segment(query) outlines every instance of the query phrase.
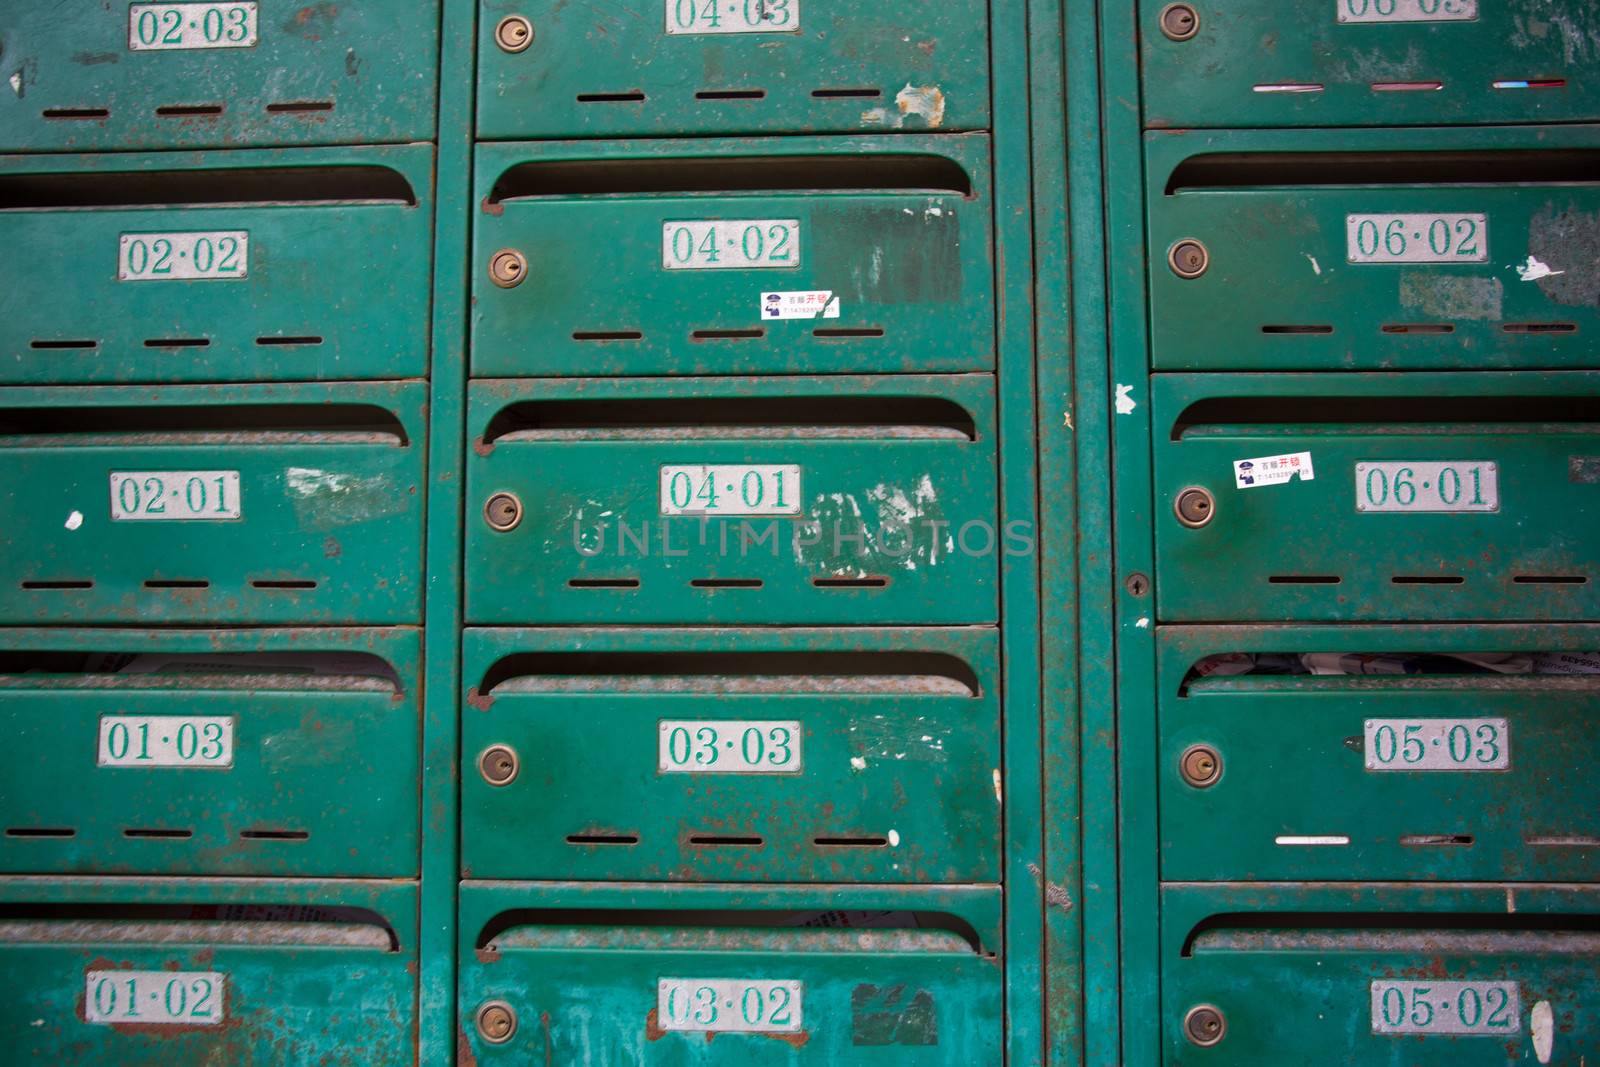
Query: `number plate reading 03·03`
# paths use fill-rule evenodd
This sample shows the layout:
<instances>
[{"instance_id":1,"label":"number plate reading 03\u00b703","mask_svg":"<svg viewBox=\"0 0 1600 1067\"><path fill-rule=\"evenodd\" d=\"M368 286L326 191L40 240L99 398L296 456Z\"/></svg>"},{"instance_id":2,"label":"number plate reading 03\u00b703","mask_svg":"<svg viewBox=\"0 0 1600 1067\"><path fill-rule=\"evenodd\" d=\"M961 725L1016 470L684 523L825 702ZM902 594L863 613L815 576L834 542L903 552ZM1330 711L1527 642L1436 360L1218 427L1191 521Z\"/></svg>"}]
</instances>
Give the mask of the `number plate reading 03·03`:
<instances>
[{"instance_id":1,"label":"number plate reading 03\u00b703","mask_svg":"<svg viewBox=\"0 0 1600 1067\"><path fill-rule=\"evenodd\" d=\"M665 0L666 34L672 35L734 34L772 32L797 32L800 28L800 0Z\"/></svg>"},{"instance_id":2,"label":"number plate reading 03\u00b703","mask_svg":"<svg viewBox=\"0 0 1600 1067\"><path fill-rule=\"evenodd\" d=\"M1468 21L1476 20L1478 16L1478 0L1336 0L1337 23L1390 23Z\"/></svg>"},{"instance_id":3,"label":"number plate reading 03\u00b703","mask_svg":"<svg viewBox=\"0 0 1600 1067\"><path fill-rule=\"evenodd\" d=\"M663 721L659 723L659 770L664 773L709 774L790 774L802 771L801 730L799 721L691 721Z\"/></svg>"},{"instance_id":4,"label":"number plate reading 03\u00b703","mask_svg":"<svg viewBox=\"0 0 1600 1067\"><path fill-rule=\"evenodd\" d=\"M226 975L219 972L91 970L86 973L86 994L84 1000L84 1018L88 1023L203 1026L217 1025L224 1021Z\"/></svg>"},{"instance_id":5,"label":"number plate reading 03\u00b703","mask_svg":"<svg viewBox=\"0 0 1600 1067\"><path fill-rule=\"evenodd\" d=\"M802 982L794 980L697 979L663 978L658 981L658 1017L660 1028L665 1031L740 1033L794 1033L802 1029Z\"/></svg>"},{"instance_id":6,"label":"number plate reading 03\u00b703","mask_svg":"<svg viewBox=\"0 0 1600 1067\"><path fill-rule=\"evenodd\" d=\"M757 516L787 516L800 514L800 469L799 465L757 466L718 465L714 466L663 466L660 472L660 510L662 515Z\"/></svg>"},{"instance_id":7,"label":"number plate reading 03\u00b703","mask_svg":"<svg viewBox=\"0 0 1600 1067\"><path fill-rule=\"evenodd\" d=\"M667 222L663 224L662 261L666 270L753 269L787 269L801 266L799 220L782 220L719 220Z\"/></svg>"},{"instance_id":8,"label":"number plate reading 03\u00b703","mask_svg":"<svg viewBox=\"0 0 1600 1067\"><path fill-rule=\"evenodd\" d=\"M1507 719L1429 719L1423 720L1369 719L1364 722L1364 745L1365 767L1368 771L1495 771L1509 769L1509 725Z\"/></svg>"},{"instance_id":9,"label":"number plate reading 03\u00b703","mask_svg":"<svg viewBox=\"0 0 1600 1067\"><path fill-rule=\"evenodd\" d=\"M258 4L254 2L233 3L169 3L135 4L129 8L129 29L128 46L130 50L183 50L252 47L258 41Z\"/></svg>"},{"instance_id":10,"label":"number plate reading 03\u00b703","mask_svg":"<svg viewBox=\"0 0 1600 1067\"><path fill-rule=\"evenodd\" d=\"M143 716L103 716L99 722L98 765L104 767L165 768L177 767L229 769L233 764L233 738L235 719L228 717Z\"/></svg>"},{"instance_id":11,"label":"number plate reading 03\u00b703","mask_svg":"<svg viewBox=\"0 0 1600 1067\"><path fill-rule=\"evenodd\" d=\"M1371 982L1371 1031L1376 1034L1408 1034L1499 1037L1520 1032L1520 1007L1517 983L1513 982L1422 982L1375 980Z\"/></svg>"},{"instance_id":12,"label":"number plate reading 03\u00b703","mask_svg":"<svg viewBox=\"0 0 1600 1067\"><path fill-rule=\"evenodd\" d=\"M188 521L235 520L242 518L242 507L239 471L166 471L112 472L110 476L111 515L113 520Z\"/></svg>"},{"instance_id":13,"label":"number plate reading 03\u00b703","mask_svg":"<svg viewBox=\"0 0 1600 1067\"><path fill-rule=\"evenodd\" d=\"M1363 264L1403 263L1417 264L1483 263L1488 259L1487 220L1484 214L1398 214L1394 215L1347 215L1347 258L1350 263Z\"/></svg>"},{"instance_id":14,"label":"number plate reading 03\u00b703","mask_svg":"<svg viewBox=\"0 0 1600 1067\"><path fill-rule=\"evenodd\" d=\"M202 231L198 232L132 233L120 235L118 281L207 280L243 280L248 274L248 231Z\"/></svg>"},{"instance_id":15,"label":"number plate reading 03\u00b703","mask_svg":"<svg viewBox=\"0 0 1600 1067\"><path fill-rule=\"evenodd\" d=\"M1357 512L1495 512L1499 510L1497 464L1489 461L1369 461L1355 463Z\"/></svg>"}]
</instances>

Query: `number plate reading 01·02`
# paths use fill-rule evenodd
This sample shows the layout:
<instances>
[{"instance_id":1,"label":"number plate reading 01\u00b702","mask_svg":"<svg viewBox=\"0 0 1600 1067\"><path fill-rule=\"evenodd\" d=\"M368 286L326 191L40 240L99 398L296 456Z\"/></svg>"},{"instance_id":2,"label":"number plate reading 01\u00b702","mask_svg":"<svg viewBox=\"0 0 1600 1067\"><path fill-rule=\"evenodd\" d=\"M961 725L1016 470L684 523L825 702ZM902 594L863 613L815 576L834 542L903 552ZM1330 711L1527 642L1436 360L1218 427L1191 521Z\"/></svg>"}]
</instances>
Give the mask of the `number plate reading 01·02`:
<instances>
[{"instance_id":1,"label":"number plate reading 01\u00b702","mask_svg":"<svg viewBox=\"0 0 1600 1067\"><path fill-rule=\"evenodd\" d=\"M1517 983L1513 982L1427 982L1376 980L1371 982L1371 1031L1376 1034L1409 1034L1499 1037L1520 1032L1520 1006Z\"/></svg>"},{"instance_id":2,"label":"number plate reading 01\u00b702","mask_svg":"<svg viewBox=\"0 0 1600 1067\"><path fill-rule=\"evenodd\" d=\"M248 231L202 231L198 232L132 233L120 235L118 281L203 280L242 280L248 276Z\"/></svg>"},{"instance_id":3,"label":"number plate reading 01\u00b702","mask_svg":"<svg viewBox=\"0 0 1600 1067\"><path fill-rule=\"evenodd\" d=\"M110 477L110 500L112 520L185 521L234 520L242 518L242 506L239 471L165 471L111 472Z\"/></svg>"},{"instance_id":4,"label":"number plate reading 01\u00b702","mask_svg":"<svg viewBox=\"0 0 1600 1067\"><path fill-rule=\"evenodd\" d=\"M1484 214L1416 214L1370 215L1347 215L1347 258L1350 263L1361 264L1405 263L1413 264L1484 263L1488 260L1487 219Z\"/></svg>"},{"instance_id":5,"label":"number plate reading 01\u00b702","mask_svg":"<svg viewBox=\"0 0 1600 1067\"><path fill-rule=\"evenodd\" d=\"M1495 771L1509 769L1509 725L1507 719L1433 719L1415 720L1393 719L1367 719L1364 724L1364 746L1365 768L1369 771Z\"/></svg>"},{"instance_id":6,"label":"number plate reading 01\u00b702","mask_svg":"<svg viewBox=\"0 0 1600 1067\"><path fill-rule=\"evenodd\" d=\"M665 1031L744 1033L795 1033L802 1028L802 982L794 980L699 979L663 978L658 981L658 1017L660 1028Z\"/></svg>"},{"instance_id":7,"label":"number plate reading 01\u00b702","mask_svg":"<svg viewBox=\"0 0 1600 1067\"><path fill-rule=\"evenodd\" d=\"M1478 0L1336 0L1337 23L1390 23L1468 21L1476 20L1478 16Z\"/></svg>"},{"instance_id":8,"label":"number plate reading 01\u00b702","mask_svg":"<svg viewBox=\"0 0 1600 1067\"><path fill-rule=\"evenodd\" d=\"M660 511L662 515L758 516L787 516L800 514L800 469L799 465L759 466L718 465L714 466L663 466L660 471Z\"/></svg>"},{"instance_id":9,"label":"number plate reading 01\u00b702","mask_svg":"<svg viewBox=\"0 0 1600 1067\"><path fill-rule=\"evenodd\" d=\"M663 773L701 774L793 774L802 771L801 730L799 721L691 721L663 721L659 723L659 770Z\"/></svg>"},{"instance_id":10,"label":"number plate reading 01\u00b702","mask_svg":"<svg viewBox=\"0 0 1600 1067\"><path fill-rule=\"evenodd\" d=\"M224 1021L226 975L219 972L91 970L86 973L86 994L84 1000L84 1018L88 1023L203 1026L217 1025Z\"/></svg>"},{"instance_id":11,"label":"number plate reading 01\u00b702","mask_svg":"<svg viewBox=\"0 0 1600 1067\"><path fill-rule=\"evenodd\" d=\"M669 270L751 269L786 269L799 267L801 261L799 220L719 220L667 222L663 224L662 257L663 267Z\"/></svg>"},{"instance_id":12,"label":"number plate reading 01\u00b702","mask_svg":"<svg viewBox=\"0 0 1600 1067\"><path fill-rule=\"evenodd\" d=\"M129 29L128 46L130 50L183 50L252 47L258 41L258 4L254 2L233 3L170 3L134 4L129 9Z\"/></svg>"},{"instance_id":13,"label":"number plate reading 01\u00b702","mask_svg":"<svg viewBox=\"0 0 1600 1067\"><path fill-rule=\"evenodd\" d=\"M1489 461L1369 461L1355 463L1357 512L1495 512L1499 510L1497 464Z\"/></svg>"},{"instance_id":14,"label":"number plate reading 01\u00b702","mask_svg":"<svg viewBox=\"0 0 1600 1067\"><path fill-rule=\"evenodd\" d=\"M235 720L230 717L144 716L103 716L99 722L98 765L104 767L161 768L179 767L229 769L233 764L233 737Z\"/></svg>"},{"instance_id":15,"label":"number plate reading 01\u00b702","mask_svg":"<svg viewBox=\"0 0 1600 1067\"><path fill-rule=\"evenodd\" d=\"M736 34L770 32L797 32L800 28L800 0L665 0L666 34L672 35Z\"/></svg>"}]
</instances>

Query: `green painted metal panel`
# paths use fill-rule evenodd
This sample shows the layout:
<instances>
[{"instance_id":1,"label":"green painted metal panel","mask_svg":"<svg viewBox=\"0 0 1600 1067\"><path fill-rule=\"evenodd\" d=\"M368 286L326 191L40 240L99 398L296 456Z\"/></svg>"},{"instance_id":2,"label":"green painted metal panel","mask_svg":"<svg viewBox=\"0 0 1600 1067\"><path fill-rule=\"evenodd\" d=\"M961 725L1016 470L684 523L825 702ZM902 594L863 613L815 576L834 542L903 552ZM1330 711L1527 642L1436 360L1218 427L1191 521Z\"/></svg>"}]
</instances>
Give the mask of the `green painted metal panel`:
<instances>
[{"instance_id":1,"label":"green painted metal panel","mask_svg":"<svg viewBox=\"0 0 1600 1067\"><path fill-rule=\"evenodd\" d=\"M338 3L218 5L224 25L211 24L212 36L233 46L207 47L206 13L195 5L109 3L69 8L39 0L19 0L0 12L0 72L10 84L0 100L0 150L75 151L417 141L433 137L437 78L439 0L397 6L368 0ZM160 22L142 27L138 21L145 10ZM236 14L248 6L259 8L254 19ZM175 47L183 39L203 47Z\"/></svg>"},{"instance_id":2,"label":"green painted metal panel","mask_svg":"<svg viewBox=\"0 0 1600 1067\"><path fill-rule=\"evenodd\" d=\"M779 32L739 32L760 21L762 5L741 0L630 0L602 5L565 3L558 0L482 0L479 21L478 136L491 139L783 132L839 133L888 130L969 130L989 125L988 3L962 0L932 8L915 0L893 0L865 7L831 0L766 0L766 16ZM510 52L497 43L497 30L508 15L525 18L529 34L501 33L512 45L532 38L522 51Z\"/></svg>"},{"instance_id":3,"label":"green painted metal panel","mask_svg":"<svg viewBox=\"0 0 1600 1067\"><path fill-rule=\"evenodd\" d=\"M1141 0L1139 33L1146 125L1157 127L1370 126L1437 126L1450 124L1583 121L1600 118L1600 98L1590 72L1599 56L1600 14L1589 0L1442 0L1331 0L1300 4L1271 0L1190 0L1199 24L1186 39L1174 40L1162 31L1167 0Z\"/></svg>"},{"instance_id":4,"label":"green painted metal panel","mask_svg":"<svg viewBox=\"0 0 1600 1067\"><path fill-rule=\"evenodd\" d=\"M420 636L416 631L192 631L16 630L0 632L0 723L15 743L0 758L1 869L10 872L141 874L261 874L386 877L415 876L418 850L419 701L416 693ZM131 715L121 752L132 764L105 766L107 723ZM157 766L173 746L183 754L180 718L198 716L213 722L191 724L189 755L205 757L188 766Z\"/></svg>"},{"instance_id":5,"label":"green painted metal panel","mask_svg":"<svg viewBox=\"0 0 1600 1067\"><path fill-rule=\"evenodd\" d=\"M1542 374L1400 375L1157 375L1154 384L1158 612L1164 621L1272 620L1584 620L1600 611L1600 462L1593 432L1600 377L1583 371ZM1315 478L1236 487L1235 462L1305 454ZM1180 524L1175 503L1191 487L1211 494L1210 519L1198 529ZM1498 508L1448 512L1442 505L1470 503L1480 491L1485 505L1494 504L1498 486ZM1392 509L1363 508L1367 497Z\"/></svg>"},{"instance_id":6,"label":"green painted metal panel","mask_svg":"<svg viewBox=\"0 0 1600 1067\"><path fill-rule=\"evenodd\" d=\"M818 373L981 370L994 366L994 270L986 135L972 135L480 146L477 162L472 372L480 376L554 375ZM767 293L825 294L812 318L773 317ZM491 262L504 249L523 254L527 264L514 288L501 288L490 276ZM708 261L714 252L721 268L680 268L680 263ZM672 228L683 221L718 224L710 231ZM727 267L742 254L771 266Z\"/></svg>"},{"instance_id":7,"label":"green painted metal panel","mask_svg":"<svg viewBox=\"0 0 1600 1067\"><path fill-rule=\"evenodd\" d=\"M877 882L995 882L999 876L1001 798L997 638L993 630L682 630L468 630L462 669L472 684L462 728L463 874L475 878ZM509 784L491 784L477 762L493 746L510 747L521 766ZM675 722L681 732L682 770L661 754ZM772 773L721 773L732 762L753 756Z\"/></svg>"},{"instance_id":8,"label":"green painted metal panel","mask_svg":"<svg viewBox=\"0 0 1600 1067\"><path fill-rule=\"evenodd\" d=\"M18 506L0 536L0 619L8 623L65 622L413 623L418 621L425 385L407 384L11 388L0 392L0 486ZM204 472L208 495L228 472L237 472L237 519L174 521L113 519L112 473L148 475L120 503L147 515L162 492L175 515L177 488L189 493L190 472Z\"/></svg>"},{"instance_id":9,"label":"green painted metal panel","mask_svg":"<svg viewBox=\"0 0 1600 1067\"><path fill-rule=\"evenodd\" d=\"M997 526L992 381L985 375L947 377L643 380L567 379L475 382L470 389L468 422L475 441L467 464L466 617L471 623L748 623L927 624L986 622L995 619L997 553L1021 548L1015 532ZM798 514L775 517L663 516L663 466L752 465L799 467ZM496 493L520 500L519 523L506 533L490 528L483 510Z\"/></svg>"},{"instance_id":10,"label":"green painted metal panel","mask_svg":"<svg viewBox=\"0 0 1600 1067\"><path fill-rule=\"evenodd\" d=\"M4 157L0 165L0 244L38 254L9 256L0 267L0 383L353 379L421 377L428 369L426 322L430 278L432 149L419 147L303 149L167 154ZM173 279L189 272L189 255L213 268L214 277ZM204 247L181 235L208 234Z\"/></svg>"},{"instance_id":11,"label":"green painted metal panel","mask_svg":"<svg viewBox=\"0 0 1600 1067\"><path fill-rule=\"evenodd\" d=\"M1428 369L1591 366L1594 358L1583 339L1600 329L1600 157L1596 130L1587 126L1476 131L1243 132L1147 135L1151 363L1157 370L1306 369ZM1448 262L1351 262L1350 215L1377 219L1354 253L1421 255L1429 241L1446 249ZM1198 240L1210 255L1205 274L1186 280L1167 263L1168 251L1182 240Z\"/></svg>"}]
</instances>

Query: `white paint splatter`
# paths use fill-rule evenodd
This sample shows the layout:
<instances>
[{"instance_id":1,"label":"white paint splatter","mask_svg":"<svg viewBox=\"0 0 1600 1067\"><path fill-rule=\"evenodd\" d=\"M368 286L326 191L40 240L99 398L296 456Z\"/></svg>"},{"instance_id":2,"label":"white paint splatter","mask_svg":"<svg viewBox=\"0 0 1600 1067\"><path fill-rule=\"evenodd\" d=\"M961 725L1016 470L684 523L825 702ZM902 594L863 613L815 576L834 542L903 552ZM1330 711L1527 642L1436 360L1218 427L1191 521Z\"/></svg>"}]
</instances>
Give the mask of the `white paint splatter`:
<instances>
[{"instance_id":1,"label":"white paint splatter","mask_svg":"<svg viewBox=\"0 0 1600 1067\"><path fill-rule=\"evenodd\" d=\"M1564 274L1565 270L1555 270L1530 254L1525 264L1514 267L1522 281L1529 282L1552 276Z\"/></svg>"},{"instance_id":2,"label":"white paint splatter","mask_svg":"<svg viewBox=\"0 0 1600 1067\"><path fill-rule=\"evenodd\" d=\"M942 217L944 213L941 207L936 205L931 205L924 211L924 217Z\"/></svg>"},{"instance_id":3,"label":"white paint splatter","mask_svg":"<svg viewBox=\"0 0 1600 1067\"><path fill-rule=\"evenodd\" d=\"M22 95L22 81L20 72L16 72L10 77L9 81L16 95L20 98Z\"/></svg>"},{"instance_id":4,"label":"white paint splatter","mask_svg":"<svg viewBox=\"0 0 1600 1067\"><path fill-rule=\"evenodd\" d=\"M1138 404L1131 396L1132 385L1117 384L1116 389L1115 407L1118 414L1122 415L1133 414Z\"/></svg>"},{"instance_id":5,"label":"white paint splatter","mask_svg":"<svg viewBox=\"0 0 1600 1067\"><path fill-rule=\"evenodd\" d=\"M1532 1041L1535 1054L1540 1065L1550 1063L1554 1041L1553 1011L1549 1002L1541 1000L1532 1009L1530 1021Z\"/></svg>"},{"instance_id":6,"label":"white paint splatter","mask_svg":"<svg viewBox=\"0 0 1600 1067\"><path fill-rule=\"evenodd\" d=\"M1143 629L1148 629L1151 620L1147 617L1140 617L1136 623L1136 628Z\"/></svg>"},{"instance_id":7,"label":"white paint splatter","mask_svg":"<svg viewBox=\"0 0 1600 1067\"><path fill-rule=\"evenodd\" d=\"M852 757L850 761L852 768L858 771L865 770L868 761L863 757Z\"/></svg>"},{"instance_id":8,"label":"white paint splatter","mask_svg":"<svg viewBox=\"0 0 1600 1067\"><path fill-rule=\"evenodd\" d=\"M84 516L80 511L74 510L69 515L65 521L64 526L68 531L74 531L80 528L84 521Z\"/></svg>"},{"instance_id":9,"label":"white paint splatter","mask_svg":"<svg viewBox=\"0 0 1600 1067\"><path fill-rule=\"evenodd\" d=\"M997 803L1003 803L1003 794L1001 774L998 768L992 769L992 777L994 792L996 797Z\"/></svg>"},{"instance_id":10,"label":"white paint splatter","mask_svg":"<svg viewBox=\"0 0 1600 1067\"><path fill-rule=\"evenodd\" d=\"M887 834L887 839L891 847L898 847L900 843L900 836L896 829L890 829Z\"/></svg>"},{"instance_id":11,"label":"white paint splatter","mask_svg":"<svg viewBox=\"0 0 1600 1067\"><path fill-rule=\"evenodd\" d=\"M1303 253L1310 262L1316 275L1320 276L1322 272L1319 264L1316 258L1308 253Z\"/></svg>"}]
</instances>

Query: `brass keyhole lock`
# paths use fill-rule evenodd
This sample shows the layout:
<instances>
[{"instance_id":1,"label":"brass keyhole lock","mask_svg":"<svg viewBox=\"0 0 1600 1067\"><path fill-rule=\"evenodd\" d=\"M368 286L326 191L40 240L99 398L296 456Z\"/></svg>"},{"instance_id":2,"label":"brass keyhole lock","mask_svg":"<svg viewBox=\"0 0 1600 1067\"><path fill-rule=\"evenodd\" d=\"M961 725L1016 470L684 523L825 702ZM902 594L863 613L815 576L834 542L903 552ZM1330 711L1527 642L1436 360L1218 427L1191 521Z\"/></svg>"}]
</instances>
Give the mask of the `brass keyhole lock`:
<instances>
[{"instance_id":1,"label":"brass keyhole lock","mask_svg":"<svg viewBox=\"0 0 1600 1067\"><path fill-rule=\"evenodd\" d=\"M505 745L494 745L485 750L478 759L478 765L481 776L492 786L504 786L510 784L517 776L519 769L519 760L514 750Z\"/></svg>"},{"instance_id":2,"label":"brass keyhole lock","mask_svg":"<svg viewBox=\"0 0 1600 1067\"><path fill-rule=\"evenodd\" d=\"M503 1044L513 1037L517 1028L517 1018L510 1005L502 1001L489 1001L479 1007L476 1017L476 1027L485 1041L494 1044Z\"/></svg>"},{"instance_id":3,"label":"brass keyhole lock","mask_svg":"<svg viewBox=\"0 0 1600 1067\"><path fill-rule=\"evenodd\" d=\"M1172 3L1162 10L1159 17L1160 26L1163 34L1173 41L1181 42L1189 40L1197 34L1200 22L1198 13L1194 7L1187 3Z\"/></svg>"},{"instance_id":4,"label":"brass keyhole lock","mask_svg":"<svg viewBox=\"0 0 1600 1067\"><path fill-rule=\"evenodd\" d=\"M497 492L490 496L484 505L484 517L487 524L497 532L509 532L518 526L522 518L523 508L519 498L514 494L507 492Z\"/></svg>"},{"instance_id":5,"label":"brass keyhole lock","mask_svg":"<svg viewBox=\"0 0 1600 1067\"><path fill-rule=\"evenodd\" d=\"M1199 1005L1192 1008L1185 1017L1183 1027L1185 1035L1190 1042L1199 1047L1210 1047L1220 1043L1226 1033L1226 1020L1220 1009L1210 1005Z\"/></svg>"},{"instance_id":6,"label":"brass keyhole lock","mask_svg":"<svg viewBox=\"0 0 1600 1067\"><path fill-rule=\"evenodd\" d=\"M1188 487L1180 492L1174 504L1174 510L1179 522L1188 528L1197 529L1205 526L1214 518L1215 502L1211 492L1199 487Z\"/></svg>"},{"instance_id":7,"label":"brass keyhole lock","mask_svg":"<svg viewBox=\"0 0 1600 1067\"><path fill-rule=\"evenodd\" d=\"M1202 789L1215 784L1220 778L1222 771L1222 759L1219 752L1209 745L1197 744L1185 750L1180 759L1180 773L1185 782L1192 787Z\"/></svg>"},{"instance_id":8,"label":"brass keyhole lock","mask_svg":"<svg viewBox=\"0 0 1600 1067\"><path fill-rule=\"evenodd\" d=\"M526 17L519 15L508 15L497 24L494 34L497 45L507 53L519 53L525 50L531 45L534 36L532 24Z\"/></svg>"},{"instance_id":9,"label":"brass keyhole lock","mask_svg":"<svg viewBox=\"0 0 1600 1067\"><path fill-rule=\"evenodd\" d=\"M1198 278L1206 272L1209 264L1209 252L1199 240L1185 238L1175 242L1169 250L1167 258L1171 269L1181 278L1188 280Z\"/></svg>"},{"instance_id":10,"label":"brass keyhole lock","mask_svg":"<svg viewBox=\"0 0 1600 1067\"><path fill-rule=\"evenodd\" d=\"M489 274L492 282L502 288L512 288L520 284L526 277L528 266L525 256L515 249L502 249L492 256L489 265Z\"/></svg>"}]
</instances>

